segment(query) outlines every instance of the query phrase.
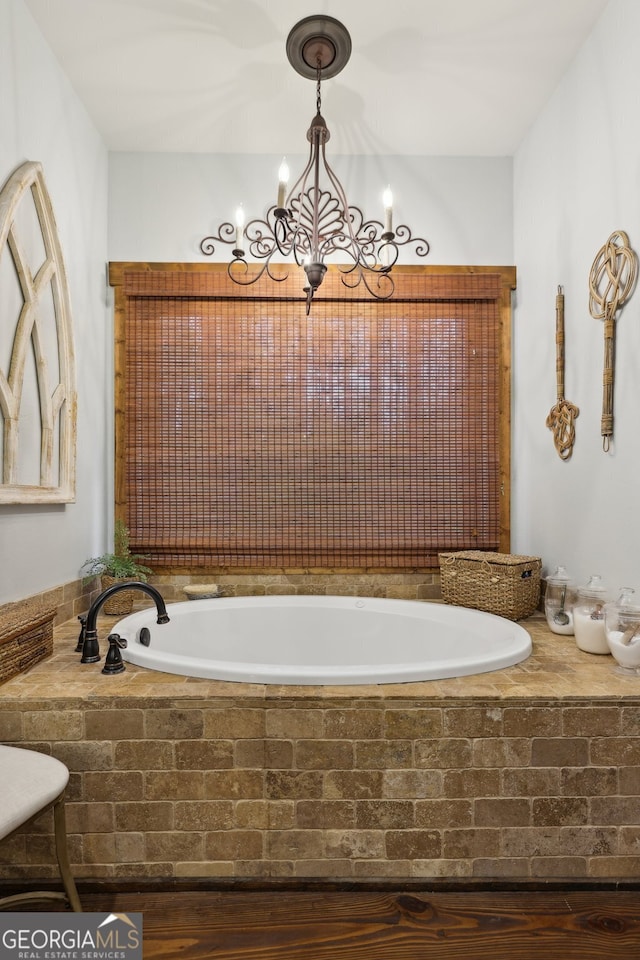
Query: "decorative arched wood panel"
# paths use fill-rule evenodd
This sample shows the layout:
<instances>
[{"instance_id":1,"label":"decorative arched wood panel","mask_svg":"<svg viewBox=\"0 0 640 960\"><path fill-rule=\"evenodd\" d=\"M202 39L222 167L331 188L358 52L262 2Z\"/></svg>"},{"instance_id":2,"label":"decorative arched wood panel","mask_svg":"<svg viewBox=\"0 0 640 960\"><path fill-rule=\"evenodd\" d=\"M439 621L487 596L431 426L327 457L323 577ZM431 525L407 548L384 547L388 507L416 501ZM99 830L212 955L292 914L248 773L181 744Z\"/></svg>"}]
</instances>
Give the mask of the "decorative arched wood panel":
<instances>
[{"instance_id":1,"label":"decorative arched wood panel","mask_svg":"<svg viewBox=\"0 0 640 960\"><path fill-rule=\"evenodd\" d=\"M69 292L63 258L52 207L41 164L29 160L15 170L0 193L0 503L49 503L72 502L75 497L76 407L75 365Z\"/></svg>"}]
</instances>

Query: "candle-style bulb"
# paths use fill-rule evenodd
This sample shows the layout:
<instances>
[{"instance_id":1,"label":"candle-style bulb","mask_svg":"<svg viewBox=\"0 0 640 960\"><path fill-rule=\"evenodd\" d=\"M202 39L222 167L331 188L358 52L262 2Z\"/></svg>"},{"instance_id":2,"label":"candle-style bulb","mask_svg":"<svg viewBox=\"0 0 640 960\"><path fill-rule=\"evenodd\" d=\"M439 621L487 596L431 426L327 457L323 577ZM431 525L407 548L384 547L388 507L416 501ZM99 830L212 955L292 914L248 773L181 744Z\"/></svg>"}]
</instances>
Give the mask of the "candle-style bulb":
<instances>
[{"instance_id":1,"label":"candle-style bulb","mask_svg":"<svg viewBox=\"0 0 640 960\"><path fill-rule=\"evenodd\" d=\"M285 157L282 161L278 173L279 184L278 182L278 195L277 206L280 210L284 208L286 194L286 190L289 178L289 170Z\"/></svg>"},{"instance_id":2,"label":"candle-style bulb","mask_svg":"<svg viewBox=\"0 0 640 960\"><path fill-rule=\"evenodd\" d=\"M393 196L389 185L383 193L383 203L385 214L385 233L393 233L392 219L393 215Z\"/></svg>"},{"instance_id":3,"label":"candle-style bulb","mask_svg":"<svg viewBox=\"0 0 640 960\"><path fill-rule=\"evenodd\" d=\"M236 250L243 251L243 240L245 220L245 213L242 204L240 204L237 209L235 214L236 228Z\"/></svg>"}]
</instances>

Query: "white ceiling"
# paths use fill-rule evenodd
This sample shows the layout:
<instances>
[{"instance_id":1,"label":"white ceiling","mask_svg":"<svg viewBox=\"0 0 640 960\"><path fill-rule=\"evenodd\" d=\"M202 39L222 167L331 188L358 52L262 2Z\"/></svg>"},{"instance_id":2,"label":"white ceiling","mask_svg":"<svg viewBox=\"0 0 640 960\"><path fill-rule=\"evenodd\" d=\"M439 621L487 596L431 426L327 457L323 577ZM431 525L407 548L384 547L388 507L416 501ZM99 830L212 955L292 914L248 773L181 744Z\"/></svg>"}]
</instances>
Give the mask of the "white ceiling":
<instances>
[{"instance_id":1,"label":"white ceiling","mask_svg":"<svg viewBox=\"0 0 640 960\"><path fill-rule=\"evenodd\" d=\"M332 134L331 152L419 155L512 155L609 0L25 0L31 12L110 150L297 154L306 152L305 131L315 111L315 83L299 76L286 60L285 41L292 26L304 17L321 13L342 20L352 36L353 53L342 73L323 84L323 113Z\"/></svg>"}]
</instances>

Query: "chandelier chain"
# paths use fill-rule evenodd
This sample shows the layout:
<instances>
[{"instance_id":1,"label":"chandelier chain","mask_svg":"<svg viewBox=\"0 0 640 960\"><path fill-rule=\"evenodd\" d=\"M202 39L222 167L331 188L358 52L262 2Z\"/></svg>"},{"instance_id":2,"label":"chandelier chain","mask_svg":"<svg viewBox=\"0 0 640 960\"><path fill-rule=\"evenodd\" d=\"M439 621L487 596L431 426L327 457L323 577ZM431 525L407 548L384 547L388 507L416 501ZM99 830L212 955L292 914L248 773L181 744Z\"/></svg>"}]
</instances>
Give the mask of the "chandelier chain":
<instances>
[{"instance_id":1,"label":"chandelier chain","mask_svg":"<svg viewBox=\"0 0 640 960\"><path fill-rule=\"evenodd\" d=\"M317 114L320 115L321 113L321 59L318 54L317 61L317 70L316 93L316 104Z\"/></svg>"}]
</instances>

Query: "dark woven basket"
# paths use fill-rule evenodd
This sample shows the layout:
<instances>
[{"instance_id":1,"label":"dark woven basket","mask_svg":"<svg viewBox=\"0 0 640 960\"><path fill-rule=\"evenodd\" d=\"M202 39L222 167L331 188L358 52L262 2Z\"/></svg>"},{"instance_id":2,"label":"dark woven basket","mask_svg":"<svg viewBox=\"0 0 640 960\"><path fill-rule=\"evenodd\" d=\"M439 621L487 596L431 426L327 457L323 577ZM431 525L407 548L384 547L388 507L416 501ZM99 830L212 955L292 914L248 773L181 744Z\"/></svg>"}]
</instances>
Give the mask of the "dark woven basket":
<instances>
[{"instance_id":1,"label":"dark woven basket","mask_svg":"<svg viewBox=\"0 0 640 960\"><path fill-rule=\"evenodd\" d=\"M51 655L53 651L53 622L56 612L55 608L48 607L38 600L28 600L3 605L0 609L0 683L26 671L32 666Z\"/></svg>"},{"instance_id":2,"label":"dark woven basket","mask_svg":"<svg viewBox=\"0 0 640 960\"><path fill-rule=\"evenodd\" d=\"M439 554L442 598L448 603L490 612L514 621L530 616L538 607L540 595L541 558L478 551Z\"/></svg>"}]
</instances>

